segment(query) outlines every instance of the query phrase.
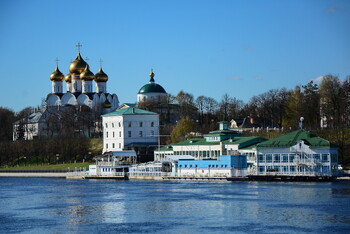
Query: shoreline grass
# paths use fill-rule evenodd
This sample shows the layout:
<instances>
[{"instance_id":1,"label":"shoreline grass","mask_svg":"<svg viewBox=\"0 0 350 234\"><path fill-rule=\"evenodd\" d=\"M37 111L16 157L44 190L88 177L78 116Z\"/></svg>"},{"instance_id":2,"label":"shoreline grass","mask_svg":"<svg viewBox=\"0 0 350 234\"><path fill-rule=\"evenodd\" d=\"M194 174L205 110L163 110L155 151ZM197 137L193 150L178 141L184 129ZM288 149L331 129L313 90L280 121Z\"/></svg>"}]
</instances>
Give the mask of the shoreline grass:
<instances>
[{"instance_id":1,"label":"shoreline grass","mask_svg":"<svg viewBox=\"0 0 350 234\"><path fill-rule=\"evenodd\" d=\"M83 163L78 163L58 164L54 164L46 165L48 164L40 165L33 164L31 165L25 165L27 166L22 165L18 166L16 165L13 167L4 167L0 168L0 171L4 170L9 171L24 170L22 171L29 170L34 170L38 171L43 170L43 171L47 170L51 170L53 171L58 170L56 171L65 170L75 170L77 167L78 171L80 168L84 168L88 169L89 165L93 164L95 163L89 162L85 162Z\"/></svg>"}]
</instances>

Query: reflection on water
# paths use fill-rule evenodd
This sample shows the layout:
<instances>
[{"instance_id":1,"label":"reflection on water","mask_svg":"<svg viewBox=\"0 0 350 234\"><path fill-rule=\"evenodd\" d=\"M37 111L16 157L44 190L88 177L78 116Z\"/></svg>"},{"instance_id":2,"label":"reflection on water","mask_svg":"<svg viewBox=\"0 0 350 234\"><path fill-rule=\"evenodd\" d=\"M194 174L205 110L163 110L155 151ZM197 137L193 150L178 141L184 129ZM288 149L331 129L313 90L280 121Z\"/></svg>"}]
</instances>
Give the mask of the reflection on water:
<instances>
[{"instance_id":1,"label":"reflection on water","mask_svg":"<svg viewBox=\"0 0 350 234\"><path fill-rule=\"evenodd\" d=\"M311 232L324 233L334 232L338 233L350 231L350 212L349 214L350 183L346 182L336 183L306 183L222 182L168 181L113 181L71 180L48 178L0 178L0 233L15 232L23 231L37 233L53 230L53 232L96 232L161 233L213 232L220 233L230 232L289 233Z\"/></svg>"}]
</instances>

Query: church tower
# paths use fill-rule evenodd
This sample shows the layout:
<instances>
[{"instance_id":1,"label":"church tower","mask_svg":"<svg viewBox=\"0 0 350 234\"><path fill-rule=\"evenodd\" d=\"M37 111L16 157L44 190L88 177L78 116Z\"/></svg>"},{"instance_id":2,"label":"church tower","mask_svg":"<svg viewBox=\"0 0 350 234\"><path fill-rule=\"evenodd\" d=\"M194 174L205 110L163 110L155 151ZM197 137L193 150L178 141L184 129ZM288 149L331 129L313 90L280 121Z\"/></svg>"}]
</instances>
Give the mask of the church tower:
<instances>
[{"instance_id":1,"label":"church tower","mask_svg":"<svg viewBox=\"0 0 350 234\"><path fill-rule=\"evenodd\" d=\"M102 65L101 65L99 70L95 75L96 89L96 93L107 93L107 91L106 82L108 81L108 77L106 73L102 70Z\"/></svg>"},{"instance_id":2,"label":"church tower","mask_svg":"<svg viewBox=\"0 0 350 234\"><path fill-rule=\"evenodd\" d=\"M84 70L80 75L80 79L82 83L82 93L92 93L92 81L93 81L95 77L93 73L90 71L89 66L90 65L86 65L85 69Z\"/></svg>"},{"instance_id":3,"label":"church tower","mask_svg":"<svg viewBox=\"0 0 350 234\"><path fill-rule=\"evenodd\" d=\"M57 64L55 71L50 75L50 79L52 82L52 94L64 93L63 92L63 86L62 82L64 78L64 76L60 71L58 68L58 66Z\"/></svg>"},{"instance_id":4,"label":"church tower","mask_svg":"<svg viewBox=\"0 0 350 234\"><path fill-rule=\"evenodd\" d=\"M87 64L81 56L80 51L81 44L79 43L77 44L78 50L78 54L76 58L70 65L69 69L71 76L71 92L74 93L81 93L82 91L82 80L80 79L80 75L85 69L87 65Z\"/></svg>"}]
</instances>

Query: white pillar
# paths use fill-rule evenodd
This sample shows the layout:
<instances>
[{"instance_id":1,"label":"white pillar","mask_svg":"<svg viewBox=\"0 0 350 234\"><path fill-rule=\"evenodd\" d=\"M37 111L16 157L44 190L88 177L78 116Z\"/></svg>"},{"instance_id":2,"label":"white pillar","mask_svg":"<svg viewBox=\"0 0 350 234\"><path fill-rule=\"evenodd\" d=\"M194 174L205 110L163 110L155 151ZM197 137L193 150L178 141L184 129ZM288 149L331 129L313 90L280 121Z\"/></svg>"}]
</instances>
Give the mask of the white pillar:
<instances>
[{"instance_id":1,"label":"white pillar","mask_svg":"<svg viewBox=\"0 0 350 234\"><path fill-rule=\"evenodd\" d=\"M82 90L82 81L80 79L80 75L72 75L72 93L81 92Z\"/></svg>"},{"instance_id":2,"label":"white pillar","mask_svg":"<svg viewBox=\"0 0 350 234\"><path fill-rule=\"evenodd\" d=\"M82 93L91 93L92 91L92 81L84 80L86 81L82 81Z\"/></svg>"},{"instance_id":3,"label":"white pillar","mask_svg":"<svg viewBox=\"0 0 350 234\"><path fill-rule=\"evenodd\" d=\"M52 81L52 93L63 93L63 88L62 81Z\"/></svg>"}]
</instances>

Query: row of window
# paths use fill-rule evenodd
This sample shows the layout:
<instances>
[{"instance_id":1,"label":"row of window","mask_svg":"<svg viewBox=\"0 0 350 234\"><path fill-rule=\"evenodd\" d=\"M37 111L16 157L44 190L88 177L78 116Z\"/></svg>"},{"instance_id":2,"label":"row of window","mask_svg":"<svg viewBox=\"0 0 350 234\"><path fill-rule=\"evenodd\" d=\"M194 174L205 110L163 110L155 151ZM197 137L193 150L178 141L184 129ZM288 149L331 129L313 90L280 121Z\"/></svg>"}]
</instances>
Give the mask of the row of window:
<instances>
[{"instance_id":1,"label":"row of window","mask_svg":"<svg viewBox=\"0 0 350 234\"><path fill-rule=\"evenodd\" d=\"M297 171L297 167L295 166L260 166L259 165L258 170L260 173L268 172L285 173L292 173ZM322 167L317 167L313 170L316 172L328 173L330 171L330 167L328 166L320 166ZM298 169L303 172L307 170L304 168L303 168Z\"/></svg>"},{"instance_id":2,"label":"row of window","mask_svg":"<svg viewBox=\"0 0 350 234\"><path fill-rule=\"evenodd\" d=\"M296 157L296 154L259 154L258 157L258 162L275 163L280 163L280 162L284 163L293 162ZM329 154L311 154L307 155L302 154L297 156L300 160L304 160L312 158L318 161L327 162L329 162L330 159ZM332 161L336 161L337 155L335 154L334 156L332 153Z\"/></svg>"},{"instance_id":3,"label":"row of window","mask_svg":"<svg viewBox=\"0 0 350 234\"><path fill-rule=\"evenodd\" d=\"M142 127L144 126L144 122L132 122L128 121L130 122L127 122L127 127L132 127L132 126L134 127L139 126L137 127ZM116 123L112 122L113 123L108 124L110 123L105 123L105 127L108 128L110 125L113 128L117 127L115 126L121 127L121 122ZM154 122L151 122L150 125L150 127L154 127ZM131 123L135 123L133 124ZM136 123L136 126L135 124Z\"/></svg>"},{"instance_id":4,"label":"row of window","mask_svg":"<svg viewBox=\"0 0 350 234\"><path fill-rule=\"evenodd\" d=\"M209 150L205 151L174 151L174 155L190 155L196 157L219 157L220 155L220 150Z\"/></svg>"},{"instance_id":5,"label":"row of window","mask_svg":"<svg viewBox=\"0 0 350 234\"><path fill-rule=\"evenodd\" d=\"M227 168L227 165L208 165L208 168ZM193 168L198 168L198 165L181 165L178 167L183 168L181 167L186 168L190 168L195 167Z\"/></svg>"},{"instance_id":6,"label":"row of window","mask_svg":"<svg viewBox=\"0 0 350 234\"><path fill-rule=\"evenodd\" d=\"M144 136L143 131L139 131L138 133L138 137L142 137ZM132 131L128 131L127 133L127 137L132 137ZM154 131L152 130L151 129L149 137L150 136L154 136ZM110 132L106 131L106 138L109 138L109 133ZM112 132L112 138L115 138L115 134L116 136L115 132ZM119 137L122 137L121 131L119 131Z\"/></svg>"},{"instance_id":7,"label":"row of window","mask_svg":"<svg viewBox=\"0 0 350 234\"><path fill-rule=\"evenodd\" d=\"M115 148L115 143L112 143L112 148L110 149L115 149L116 147ZM107 150L109 146L107 142L106 144L106 148ZM121 147L121 143L119 143L119 148L118 146L119 150Z\"/></svg>"}]
</instances>

